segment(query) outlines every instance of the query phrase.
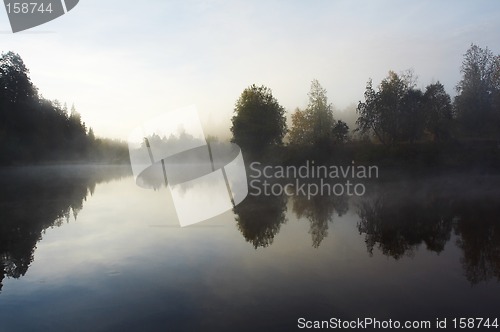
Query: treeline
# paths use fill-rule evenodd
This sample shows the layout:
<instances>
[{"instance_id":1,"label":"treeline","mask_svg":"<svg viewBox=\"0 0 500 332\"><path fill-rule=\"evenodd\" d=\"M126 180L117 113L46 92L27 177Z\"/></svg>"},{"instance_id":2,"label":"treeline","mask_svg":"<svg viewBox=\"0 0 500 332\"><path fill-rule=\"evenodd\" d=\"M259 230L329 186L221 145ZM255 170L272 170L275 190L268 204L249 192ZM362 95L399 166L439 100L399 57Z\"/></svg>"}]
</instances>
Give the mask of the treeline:
<instances>
[{"instance_id":1,"label":"treeline","mask_svg":"<svg viewBox=\"0 0 500 332\"><path fill-rule=\"evenodd\" d=\"M108 139L96 138L91 127L87 127L73 105L69 111L66 105L62 105L57 101L50 101L39 95L38 90L31 81L28 70L20 56L12 52L7 52L0 55L0 165L50 162L98 162L115 163L129 160L126 144Z\"/></svg>"},{"instance_id":2,"label":"treeline","mask_svg":"<svg viewBox=\"0 0 500 332\"><path fill-rule=\"evenodd\" d=\"M359 103L357 110L358 114L358 130L363 134L375 136L377 140L387 145L403 142L432 141L443 141L451 138L474 139L500 139L500 55L495 55L487 48L483 49L473 44L465 54L461 69L462 78L456 87L457 94L452 102L443 85L438 82L428 85L424 92L416 87L416 81L411 71L399 75L391 71L388 77L383 80L376 91L372 88L372 80L368 81L365 93L365 101Z\"/></svg>"},{"instance_id":3,"label":"treeline","mask_svg":"<svg viewBox=\"0 0 500 332\"><path fill-rule=\"evenodd\" d=\"M345 122L334 118L333 107L328 101L325 90L317 80L313 80L309 94L309 103L305 109L296 109L291 115L291 129L287 128L285 110L273 96L269 88L252 85L243 92L236 104L231 130L233 134L232 140L252 155L261 155L265 151L285 151L285 158L303 157L307 155L326 155L348 150L346 159L355 158L362 161L378 161L384 158L401 159L411 162L422 156L430 163L448 162L458 164L465 160L462 152L473 150L480 155L472 153L479 162L487 159L495 163L500 162L498 142L500 137L500 55L493 54L491 50L472 44L465 54L460 70L462 78L456 87L457 94L453 99L439 81L428 85L424 90L418 88L415 74L410 70L399 74L391 71L375 89L370 78L367 83L363 101L359 102L356 109L357 117L355 128L349 128Z\"/></svg>"}]
</instances>

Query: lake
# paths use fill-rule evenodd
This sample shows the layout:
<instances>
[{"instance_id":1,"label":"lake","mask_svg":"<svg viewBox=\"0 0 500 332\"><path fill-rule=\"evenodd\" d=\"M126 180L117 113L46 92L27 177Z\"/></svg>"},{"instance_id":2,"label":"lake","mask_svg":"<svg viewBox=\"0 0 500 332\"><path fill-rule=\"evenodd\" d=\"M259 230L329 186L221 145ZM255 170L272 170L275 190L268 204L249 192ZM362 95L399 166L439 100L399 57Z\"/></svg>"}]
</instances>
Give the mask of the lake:
<instances>
[{"instance_id":1,"label":"lake","mask_svg":"<svg viewBox=\"0 0 500 332\"><path fill-rule=\"evenodd\" d=\"M481 174L470 175L458 174L390 178L381 172L380 180L366 184L366 194L361 197L319 196L308 199L300 196L248 197L234 209L199 224L180 228L169 190L165 186L150 191L137 186L128 168L119 166L40 166L1 169L0 221L0 331L288 331L298 329L299 318L309 321L332 319L424 320L449 319L465 317L499 318L500 296L500 176Z\"/></svg>"}]
</instances>

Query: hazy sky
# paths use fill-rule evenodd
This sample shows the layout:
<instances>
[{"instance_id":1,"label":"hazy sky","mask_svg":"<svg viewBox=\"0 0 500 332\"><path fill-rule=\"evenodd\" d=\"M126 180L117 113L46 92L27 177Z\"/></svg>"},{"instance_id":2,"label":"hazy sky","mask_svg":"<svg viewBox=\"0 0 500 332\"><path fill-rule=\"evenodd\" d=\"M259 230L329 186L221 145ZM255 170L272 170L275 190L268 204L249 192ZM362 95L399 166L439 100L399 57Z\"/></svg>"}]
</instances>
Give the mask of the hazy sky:
<instances>
[{"instance_id":1,"label":"hazy sky","mask_svg":"<svg viewBox=\"0 0 500 332\"><path fill-rule=\"evenodd\" d=\"M400 1L396 0L384 1L185 1L149 0L144 1L102 0L80 0L79 4L67 14L51 22L24 32L11 34L5 9L0 7L0 51L13 51L20 54L30 70L32 80L44 97L75 105L86 123L94 128L97 135L125 139L133 128L156 114L193 104L198 107L205 128L217 128L227 134L235 102L245 87L254 83L269 86L278 100L289 112L306 105L311 80L315 78L327 89L329 99L339 110L362 99L366 81L371 77L377 85L390 69L399 72L412 67L419 78L420 88L439 79L453 96L454 88L460 77L459 69L463 54L472 42L500 54L500 1Z\"/></svg>"}]
</instances>

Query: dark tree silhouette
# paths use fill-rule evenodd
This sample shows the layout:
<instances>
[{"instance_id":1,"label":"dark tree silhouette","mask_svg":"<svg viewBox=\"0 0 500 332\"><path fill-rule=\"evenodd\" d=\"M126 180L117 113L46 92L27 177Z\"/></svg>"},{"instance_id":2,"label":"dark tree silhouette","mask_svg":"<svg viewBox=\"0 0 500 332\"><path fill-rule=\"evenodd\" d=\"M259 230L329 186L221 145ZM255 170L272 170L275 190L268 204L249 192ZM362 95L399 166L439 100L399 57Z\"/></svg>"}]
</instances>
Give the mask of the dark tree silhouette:
<instances>
[{"instance_id":1,"label":"dark tree silhouette","mask_svg":"<svg viewBox=\"0 0 500 332\"><path fill-rule=\"evenodd\" d=\"M40 97L35 86L31 82L28 69L19 55L8 51L0 56L0 164L22 164L50 161L71 161L75 160L108 161L117 162L126 161L128 156L125 144L109 140L96 138L93 131L88 130L80 115L73 106L69 114L66 106L62 106L58 101L49 101Z\"/></svg>"},{"instance_id":2,"label":"dark tree silhouette","mask_svg":"<svg viewBox=\"0 0 500 332\"><path fill-rule=\"evenodd\" d=\"M498 102L500 91L500 55L494 55L491 50L472 44L464 55L464 59L461 68L462 78L456 88L458 95L455 97L454 104L456 114L464 135L471 137L494 138L500 137L498 129L500 122L500 110Z\"/></svg>"},{"instance_id":3,"label":"dark tree silhouette","mask_svg":"<svg viewBox=\"0 0 500 332\"><path fill-rule=\"evenodd\" d=\"M373 135L377 140L385 145L393 145L406 142L413 143L426 140L441 141L451 138L453 124L453 115L450 96L446 92L443 85L439 82L428 85L425 92L415 88L414 77L411 71L399 75L390 71L388 77L382 81L377 92L373 89L371 79L367 84L365 94L365 102L359 102L357 110L358 118L356 122L358 126L356 130L364 134Z\"/></svg>"},{"instance_id":4,"label":"dark tree silhouette","mask_svg":"<svg viewBox=\"0 0 500 332\"><path fill-rule=\"evenodd\" d=\"M332 131L334 143L345 143L349 138L349 128L347 124L343 121L341 120L337 120L334 125Z\"/></svg>"},{"instance_id":5,"label":"dark tree silhouette","mask_svg":"<svg viewBox=\"0 0 500 332\"><path fill-rule=\"evenodd\" d=\"M446 92L444 86L439 82L427 86L423 98L426 117L426 128L433 137L433 140L437 142L445 140L451 137L453 116L452 111L451 98Z\"/></svg>"},{"instance_id":6,"label":"dark tree silhouette","mask_svg":"<svg viewBox=\"0 0 500 332\"><path fill-rule=\"evenodd\" d=\"M27 103L37 97L37 90L32 83L29 77L29 71L20 56L14 52L8 51L10 52L4 53L0 56L0 97L2 108L11 105Z\"/></svg>"},{"instance_id":7,"label":"dark tree silhouette","mask_svg":"<svg viewBox=\"0 0 500 332\"><path fill-rule=\"evenodd\" d=\"M398 130L398 141L406 141L413 143L421 139L423 135L426 123L423 105L423 95L422 91L418 89L410 88L405 93L401 101L400 118L401 116L400 127Z\"/></svg>"},{"instance_id":8,"label":"dark tree silhouette","mask_svg":"<svg viewBox=\"0 0 500 332\"><path fill-rule=\"evenodd\" d=\"M364 102L360 101L357 108L358 118L356 122L358 126L357 130L364 134L373 134L382 143L386 145L393 144L404 140L413 141L417 139L421 134L423 126L422 122L424 117L421 113L421 91L414 89L415 79L411 71L399 75L392 71L390 71L388 76L381 83L377 91L373 90L371 78L367 83Z\"/></svg>"},{"instance_id":9,"label":"dark tree silhouette","mask_svg":"<svg viewBox=\"0 0 500 332\"><path fill-rule=\"evenodd\" d=\"M235 110L235 114L232 118L232 124L231 131L233 135L232 141L248 152L256 152L273 145L281 145L284 135L286 134L287 128L284 109L273 96L271 90L264 86L257 87L256 85L252 85L244 90L236 103Z\"/></svg>"}]
</instances>

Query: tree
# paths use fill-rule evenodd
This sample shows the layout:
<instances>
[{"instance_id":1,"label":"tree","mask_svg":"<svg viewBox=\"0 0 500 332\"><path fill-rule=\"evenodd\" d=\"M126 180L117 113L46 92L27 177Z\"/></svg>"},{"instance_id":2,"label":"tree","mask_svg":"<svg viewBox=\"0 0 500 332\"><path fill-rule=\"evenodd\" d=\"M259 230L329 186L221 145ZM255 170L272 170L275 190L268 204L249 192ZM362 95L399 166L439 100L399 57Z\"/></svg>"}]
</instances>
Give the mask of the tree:
<instances>
[{"instance_id":1,"label":"tree","mask_svg":"<svg viewBox=\"0 0 500 332\"><path fill-rule=\"evenodd\" d=\"M29 72L22 59L19 55L10 51L6 53L2 53L0 57L0 105L6 107L6 104L13 104L30 101L37 96L37 91L29 77Z\"/></svg>"},{"instance_id":2,"label":"tree","mask_svg":"<svg viewBox=\"0 0 500 332\"><path fill-rule=\"evenodd\" d=\"M95 135L93 130L94 129L90 127L88 131L88 134L87 135L90 142L94 142L96 140Z\"/></svg>"},{"instance_id":3,"label":"tree","mask_svg":"<svg viewBox=\"0 0 500 332\"><path fill-rule=\"evenodd\" d=\"M333 135L332 131L335 124L333 113L332 105L328 103L325 89L320 85L319 81L315 79L311 84L310 92L308 93L309 101L307 108L304 110L297 109L292 116L292 128L290 134L290 141L292 144L307 145L313 145L317 147L327 146L332 140Z\"/></svg>"},{"instance_id":4,"label":"tree","mask_svg":"<svg viewBox=\"0 0 500 332\"><path fill-rule=\"evenodd\" d=\"M358 126L357 130L364 134L373 134L382 144L394 144L398 142L405 141L413 142L421 137L425 126L425 114L423 113L422 102L423 97L421 91L415 88L415 83L416 79L412 71L408 71L399 75L391 70L388 75L381 83L377 91L373 90L371 78L368 82L364 93L365 101L359 103L357 108L358 118L356 122Z\"/></svg>"},{"instance_id":5,"label":"tree","mask_svg":"<svg viewBox=\"0 0 500 332\"><path fill-rule=\"evenodd\" d=\"M264 86L260 86L252 85L244 90L236 103L234 112L237 114L232 117L232 124L231 131L233 135L232 141L248 151L255 152L266 148L273 145L281 145L283 138L286 133L287 129L284 109L273 96L271 90Z\"/></svg>"},{"instance_id":6,"label":"tree","mask_svg":"<svg viewBox=\"0 0 500 332\"><path fill-rule=\"evenodd\" d=\"M438 81L438 82L427 86L423 96L426 119L426 128L433 137L433 141L441 141L450 137L451 133L451 127L453 118L451 100L450 96L446 92L444 86Z\"/></svg>"},{"instance_id":7,"label":"tree","mask_svg":"<svg viewBox=\"0 0 500 332\"><path fill-rule=\"evenodd\" d=\"M311 88L309 94L309 103L306 111L309 115L312 121L313 139L313 143L316 145L320 145L329 143L332 134L332 130L334 123L333 112L332 105L328 103L326 94L327 92L316 79L311 82Z\"/></svg>"},{"instance_id":8,"label":"tree","mask_svg":"<svg viewBox=\"0 0 500 332\"><path fill-rule=\"evenodd\" d=\"M349 129L348 125L344 122L340 120L337 120L332 130L333 138L336 143L345 143L348 139Z\"/></svg>"},{"instance_id":9,"label":"tree","mask_svg":"<svg viewBox=\"0 0 500 332\"><path fill-rule=\"evenodd\" d=\"M422 138L426 123L425 114L423 106L423 95L422 90L411 88L405 92L401 101L400 117L401 117L398 135L398 139L402 141L407 141L412 143Z\"/></svg>"},{"instance_id":10,"label":"tree","mask_svg":"<svg viewBox=\"0 0 500 332\"><path fill-rule=\"evenodd\" d=\"M35 139L35 134L39 122L39 113L32 112L38 103L38 98L36 89L31 82L29 75L29 71L19 55L12 52L1 53L0 61L0 160L19 159L31 158L38 151L37 146L40 142ZM26 146L31 142L34 142L33 150L29 152Z\"/></svg>"},{"instance_id":11,"label":"tree","mask_svg":"<svg viewBox=\"0 0 500 332\"><path fill-rule=\"evenodd\" d=\"M376 137L381 143L386 144L387 142L386 134L384 130L383 125L382 114L380 114L377 104L377 94L373 88L373 84L371 79L369 79L366 85L365 93L364 94L365 102L359 102L356 111L358 115L358 119L356 121L357 127L356 131L362 132L360 133L365 134L369 134L373 133Z\"/></svg>"},{"instance_id":12,"label":"tree","mask_svg":"<svg viewBox=\"0 0 500 332\"><path fill-rule=\"evenodd\" d=\"M482 48L474 44L472 44L465 54L461 69L462 78L456 88L458 94L455 98L454 103L455 112L465 135L476 137L486 137L498 135L498 126L500 123L500 109L497 102L500 91L500 64L499 55L495 56L488 48Z\"/></svg>"},{"instance_id":13,"label":"tree","mask_svg":"<svg viewBox=\"0 0 500 332\"><path fill-rule=\"evenodd\" d=\"M313 139L312 138L313 131L312 122L308 117L306 111L296 108L295 112L292 115L292 127L290 131L290 143L296 145L305 145L308 143L312 143Z\"/></svg>"},{"instance_id":14,"label":"tree","mask_svg":"<svg viewBox=\"0 0 500 332\"><path fill-rule=\"evenodd\" d=\"M109 159L115 156L123 156L125 145L112 144L105 146L93 137L93 131L88 131L80 115L73 106L70 114L68 114L66 105L62 106L58 101L50 101L40 97L29 76L29 71L19 55L12 52L0 54L0 164L27 163L46 161L83 159L99 155L101 160ZM125 156L120 160L126 160Z\"/></svg>"}]
</instances>

